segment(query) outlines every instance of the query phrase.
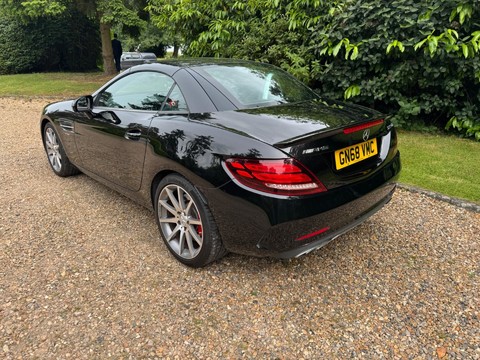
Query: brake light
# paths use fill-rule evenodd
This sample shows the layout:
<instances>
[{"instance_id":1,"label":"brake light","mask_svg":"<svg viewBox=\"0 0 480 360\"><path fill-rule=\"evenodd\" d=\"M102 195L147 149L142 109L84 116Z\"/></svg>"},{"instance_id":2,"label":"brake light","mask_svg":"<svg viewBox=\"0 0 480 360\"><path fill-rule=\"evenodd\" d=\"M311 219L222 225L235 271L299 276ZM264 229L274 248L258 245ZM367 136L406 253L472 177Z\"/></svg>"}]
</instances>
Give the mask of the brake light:
<instances>
[{"instance_id":1,"label":"brake light","mask_svg":"<svg viewBox=\"0 0 480 360\"><path fill-rule=\"evenodd\" d=\"M375 120L367 123L354 126L344 129L343 132L345 134L349 134L366 129L383 123L384 121L384 119L378 119L380 120Z\"/></svg>"},{"instance_id":2,"label":"brake light","mask_svg":"<svg viewBox=\"0 0 480 360\"><path fill-rule=\"evenodd\" d=\"M309 171L297 161L293 159L275 159L271 160L243 159L234 158L225 160L226 168L232 177L242 184L250 188L264 192L280 195L294 196L297 195L307 195L322 192L327 190L323 184Z\"/></svg>"}]
</instances>

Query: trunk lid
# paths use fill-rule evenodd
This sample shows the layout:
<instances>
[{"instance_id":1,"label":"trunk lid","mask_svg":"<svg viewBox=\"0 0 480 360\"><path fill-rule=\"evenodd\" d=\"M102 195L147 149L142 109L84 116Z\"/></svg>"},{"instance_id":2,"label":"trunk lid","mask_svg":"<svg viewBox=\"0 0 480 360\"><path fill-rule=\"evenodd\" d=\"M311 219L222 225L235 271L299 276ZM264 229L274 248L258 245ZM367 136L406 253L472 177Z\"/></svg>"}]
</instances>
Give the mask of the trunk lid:
<instances>
[{"instance_id":1,"label":"trunk lid","mask_svg":"<svg viewBox=\"0 0 480 360\"><path fill-rule=\"evenodd\" d=\"M383 114L367 108L323 99L300 103L261 108L222 112L216 114L207 121L216 125L257 139L277 147L302 163L329 189L355 182L366 177L372 172L380 168L387 158L391 158L396 152L396 137L390 121L384 119Z\"/></svg>"},{"instance_id":2,"label":"trunk lid","mask_svg":"<svg viewBox=\"0 0 480 360\"><path fill-rule=\"evenodd\" d=\"M300 139L357 123L381 117L381 114L371 109L322 99L293 104L220 112L212 115L208 122L224 128L256 138L268 144L287 144L296 139Z\"/></svg>"}]
</instances>

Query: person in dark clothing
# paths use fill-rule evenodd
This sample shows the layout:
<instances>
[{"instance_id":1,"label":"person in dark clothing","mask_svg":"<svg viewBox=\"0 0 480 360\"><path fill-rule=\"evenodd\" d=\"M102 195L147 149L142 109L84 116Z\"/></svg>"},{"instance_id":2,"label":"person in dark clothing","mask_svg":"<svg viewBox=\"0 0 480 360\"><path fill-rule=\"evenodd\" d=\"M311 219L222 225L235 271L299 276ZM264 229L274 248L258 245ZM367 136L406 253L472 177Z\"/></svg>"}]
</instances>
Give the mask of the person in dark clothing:
<instances>
[{"instance_id":1,"label":"person in dark clothing","mask_svg":"<svg viewBox=\"0 0 480 360\"><path fill-rule=\"evenodd\" d=\"M114 38L112 41L112 46L115 63L117 72L120 72L121 68L120 64L122 52L123 52L121 43L117 38L117 34L114 34Z\"/></svg>"}]
</instances>

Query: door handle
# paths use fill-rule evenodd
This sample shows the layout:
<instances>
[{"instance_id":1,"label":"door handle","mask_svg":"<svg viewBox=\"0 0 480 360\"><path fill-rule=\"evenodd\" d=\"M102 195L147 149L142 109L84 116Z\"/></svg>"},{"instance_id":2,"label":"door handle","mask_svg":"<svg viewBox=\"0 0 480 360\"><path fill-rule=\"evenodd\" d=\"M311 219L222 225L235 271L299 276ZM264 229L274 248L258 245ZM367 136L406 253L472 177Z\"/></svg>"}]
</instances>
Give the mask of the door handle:
<instances>
[{"instance_id":1,"label":"door handle","mask_svg":"<svg viewBox=\"0 0 480 360\"><path fill-rule=\"evenodd\" d=\"M137 129L133 129L127 131L124 136L126 139L133 140L139 140L141 136L142 135L141 130Z\"/></svg>"}]
</instances>

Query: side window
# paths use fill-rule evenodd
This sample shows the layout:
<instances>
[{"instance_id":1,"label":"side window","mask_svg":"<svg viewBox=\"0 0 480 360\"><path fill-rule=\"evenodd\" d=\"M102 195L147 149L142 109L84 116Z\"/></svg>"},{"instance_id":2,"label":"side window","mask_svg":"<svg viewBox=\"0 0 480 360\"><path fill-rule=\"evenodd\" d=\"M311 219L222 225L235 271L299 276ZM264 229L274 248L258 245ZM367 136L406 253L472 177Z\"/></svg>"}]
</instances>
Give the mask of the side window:
<instances>
[{"instance_id":1,"label":"side window","mask_svg":"<svg viewBox=\"0 0 480 360\"><path fill-rule=\"evenodd\" d=\"M146 71L131 74L120 79L104 90L97 96L96 105L103 107L138 110L159 111L162 107L162 105L165 101L174 83L173 79L166 75L155 72Z\"/></svg>"},{"instance_id":2,"label":"side window","mask_svg":"<svg viewBox=\"0 0 480 360\"><path fill-rule=\"evenodd\" d=\"M162 110L163 111L188 111L188 108L183 96L178 86L179 85L175 85L168 97L168 98Z\"/></svg>"}]
</instances>

